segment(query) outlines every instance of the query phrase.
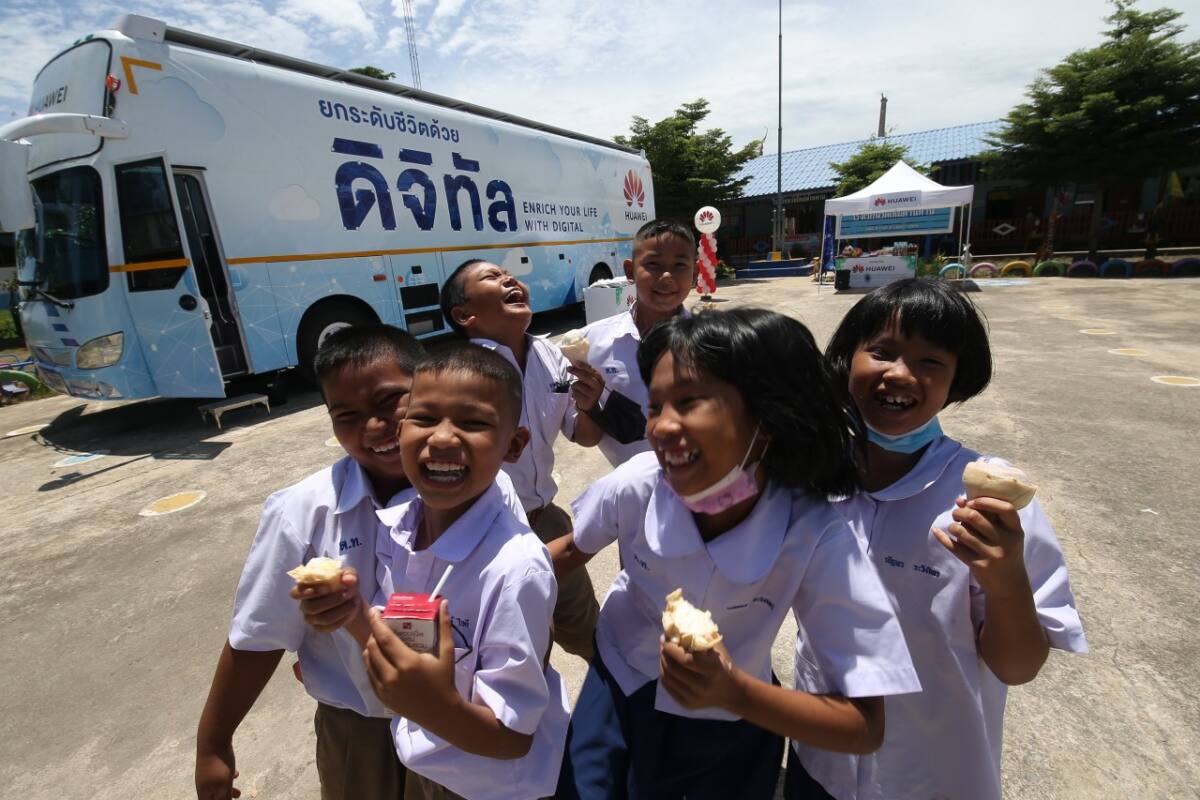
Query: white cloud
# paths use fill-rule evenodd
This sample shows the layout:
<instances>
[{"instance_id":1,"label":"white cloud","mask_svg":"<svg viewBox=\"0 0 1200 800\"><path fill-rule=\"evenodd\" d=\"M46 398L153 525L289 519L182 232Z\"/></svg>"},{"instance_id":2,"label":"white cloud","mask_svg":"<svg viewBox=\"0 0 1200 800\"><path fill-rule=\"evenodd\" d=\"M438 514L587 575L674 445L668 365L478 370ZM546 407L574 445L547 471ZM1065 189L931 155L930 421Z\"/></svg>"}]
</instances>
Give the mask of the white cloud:
<instances>
[{"instance_id":1,"label":"white cloud","mask_svg":"<svg viewBox=\"0 0 1200 800\"><path fill-rule=\"evenodd\" d=\"M776 1L747 0L734 4L708 1L662 0L652 3L598 3L586 0L414 0L420 65L425 89L606 138L627 130L634 114L657 121L682 103L703 96L711 101L712 113L705 124L726 129L738 144L760 137L768 128L767 152L776 149ZM784 7L784 149L793 149L861 137L875 130L879 92L889 95L889 125L902 132L997 118L1018 101L1038 70L1054 64L1071 50L1096 44L1110 8L1099 0L1011 0L1004 4L878 0L789 2ZM33 76L50 57L82 35L101 29L121 13L139 13L168 20L169 24L340 67L371 63L409 80L402 0L103 0L84 5L80 0L5 0L0 13L0 122L26 109ZM1170 4L1185 11L1186 39L1200 38L1200 1L1174 0Z\"/></svg>"}]
</instances>

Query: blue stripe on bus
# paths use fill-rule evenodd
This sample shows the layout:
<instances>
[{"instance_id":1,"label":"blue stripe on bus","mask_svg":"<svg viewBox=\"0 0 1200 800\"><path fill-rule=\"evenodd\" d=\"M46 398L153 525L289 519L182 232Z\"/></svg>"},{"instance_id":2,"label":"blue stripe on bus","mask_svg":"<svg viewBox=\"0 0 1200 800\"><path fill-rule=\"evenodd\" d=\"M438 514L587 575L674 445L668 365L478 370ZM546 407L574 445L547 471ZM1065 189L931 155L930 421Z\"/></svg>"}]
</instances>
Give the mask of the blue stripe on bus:
<instances>
[{"instance_id":1,"label":"blue stripe on bus","mask_svg":"<svg viewBox=\"0 0 1200 800\"><path fill-rule=\"evenodd\" d=\"M349 155L353 155L383 159L382 148L376 144L349 139L335 138L333 141L333 152Z\"/></svg>"},{"instance_id":2,"label":"blue stripe on bus","mask_svg":"<svg viewBox=\"0 0 1200 800\"><path fill-rule=\"evenodd\" d=\"M62 338L61 341L63 345L71 347L79 347L79 343L75 339L71 338Z\"/></svg>"},{"instance_id":3,"label":"blue stripe on bus","mask_svg":"<svg viewBox=\"0 0 1200 800\"><path fill-rule=\"evenodd\" d=\"M56 332L68 332L68 328L67 325L59 323L54 323L52 326Z\"/></svg>"}]
</instances>

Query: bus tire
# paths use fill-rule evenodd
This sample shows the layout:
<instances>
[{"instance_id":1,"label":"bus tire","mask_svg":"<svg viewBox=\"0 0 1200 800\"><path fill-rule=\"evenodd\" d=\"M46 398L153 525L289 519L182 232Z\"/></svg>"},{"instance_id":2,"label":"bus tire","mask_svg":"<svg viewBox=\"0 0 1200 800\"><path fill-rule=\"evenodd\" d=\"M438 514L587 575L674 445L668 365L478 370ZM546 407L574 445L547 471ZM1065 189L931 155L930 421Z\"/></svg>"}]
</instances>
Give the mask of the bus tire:
<instances>
[{"instance_id":1,"label":"bus tire","mask_svg":"<svg viewBox=\"0 0 1200 800\"><path fill-rule=\"evenodd\" d=\"M590 286L600 280L608 280L614 277L610 268L605 263L597 263L590 272L586 286Z\"/></svg>"},{"instance_id":2,"label":"bus tire","mask_svg":"<svg viewBox=\"0 0 1200 800\"><path fill-rule=\"evenodd\" d=\"M378 319L370 307L360 301L348 299L330 299L317 304L306 311L299 326L297 334L297 351L298 361L297 368L303 378L315 387L318 383L314 368L314 361L320 345L328 335L338 329L350 326L377 323Z\"/></svg>"},{"instance_id":3,"label":"bus tire","mask_svg":"<svg viewBox=\"0 0 1200 800\"><path fill-rule=\"evenodd\" d=\"M992 262L981 262L971 267L968 275L973 278L978 277L996 277L999 273L998 269Z\"/></svg>"},{"instance_id":4,"label":"bus tire","mask_svg":"<svg viewBox=\"0 0 1200 800\"><path fill-rule=\"evenodd\" d=\"M1133 271L1132 264L1126 260L1119 258L1110 258L1101 265L1100 275L1103 279L1112 276L1124 278L1131 278Z\"/></svg>"},{"instance_id":5,"label":"bus tire","mask_svg":"<svg viewBox=\"0 0 1200 800\"><path fill-rule=\"evenodd\" d=\"M1002 277L1018 276L1023 277L1030 277L1032 273L1032 268L1029 263L1025 261L1018 260L1007 263L1003 266L1000 273Z\"/></svg>"}]
</instances>

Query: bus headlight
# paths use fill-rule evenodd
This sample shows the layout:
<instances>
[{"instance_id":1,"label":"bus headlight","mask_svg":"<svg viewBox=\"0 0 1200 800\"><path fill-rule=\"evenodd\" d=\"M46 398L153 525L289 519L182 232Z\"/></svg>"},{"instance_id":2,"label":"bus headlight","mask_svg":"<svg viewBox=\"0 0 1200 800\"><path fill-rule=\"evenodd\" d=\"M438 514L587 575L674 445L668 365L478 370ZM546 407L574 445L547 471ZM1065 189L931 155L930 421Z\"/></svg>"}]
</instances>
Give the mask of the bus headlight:
<instances>
[{"instance_id":1,"label":"bus headlight","mask_svg":"<svg viewBox=\"0 0 1200 800\"><path fill-rule=\"evenodd\" d=\"M79 369L97 369L107 367L119 361L123 351L123 332L117 332L88 341L79 348L76 355L76 364Z\"/></svg>"}]
</instances>

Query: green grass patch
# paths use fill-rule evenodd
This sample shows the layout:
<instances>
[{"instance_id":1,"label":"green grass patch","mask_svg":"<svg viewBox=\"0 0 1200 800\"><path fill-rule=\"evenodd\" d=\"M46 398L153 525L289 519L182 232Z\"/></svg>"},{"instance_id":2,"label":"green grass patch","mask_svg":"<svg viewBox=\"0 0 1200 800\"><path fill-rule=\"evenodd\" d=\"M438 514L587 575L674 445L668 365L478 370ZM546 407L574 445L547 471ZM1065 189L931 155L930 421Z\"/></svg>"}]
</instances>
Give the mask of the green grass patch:
<instances>
[{"instance_id":1,"label":"green grass patch","mask_svg":"<svg viewBox=\"0 0 1200 800\"><path fill-rule=\"evenodd\" d=\"M18 333L13 317L12 311L8 309L2 309L0 312L0 347L5 347L24 346L24 339Z\"/></svg>"}]
</instances>

